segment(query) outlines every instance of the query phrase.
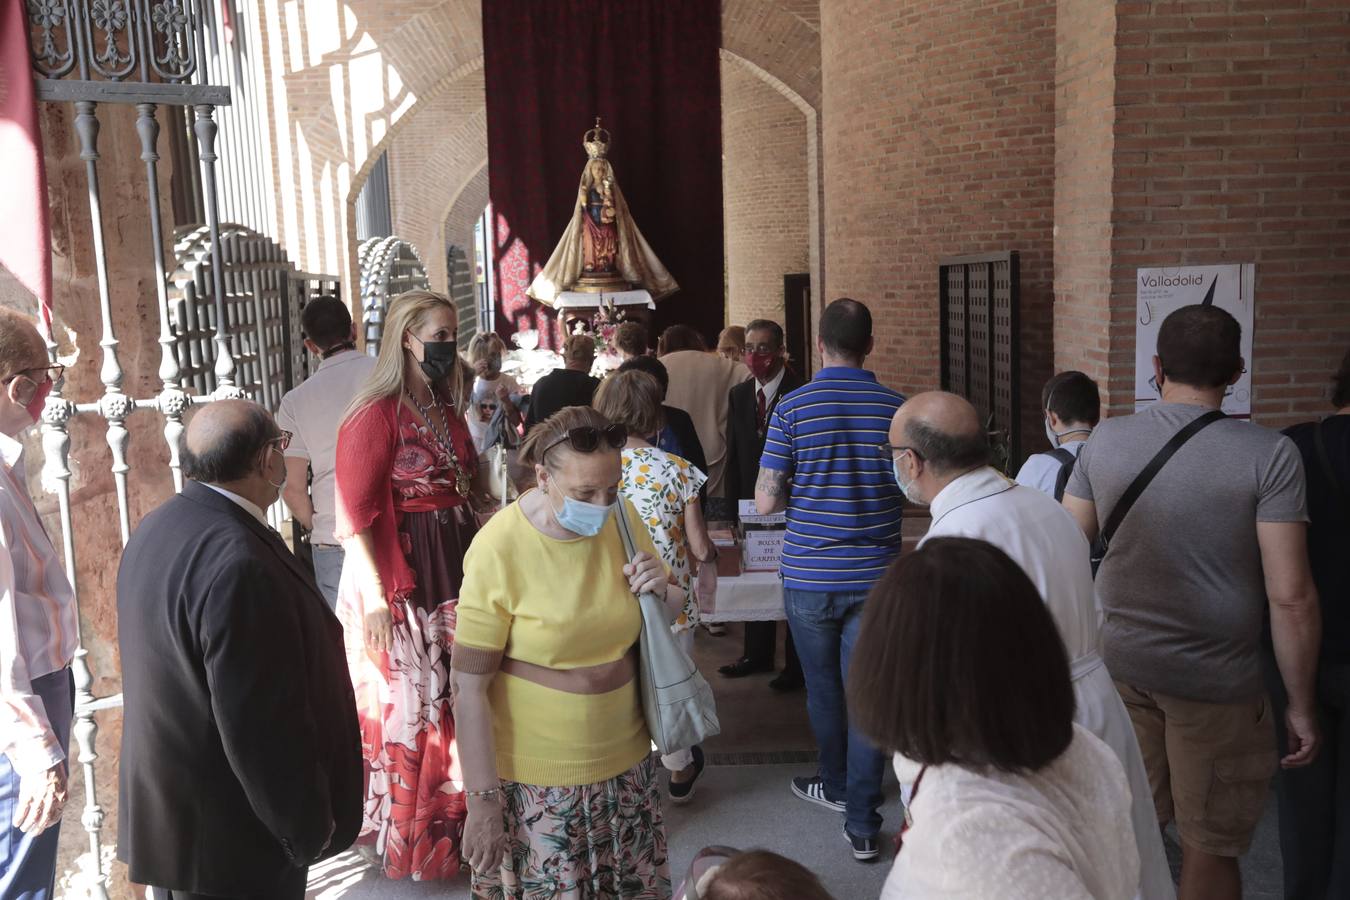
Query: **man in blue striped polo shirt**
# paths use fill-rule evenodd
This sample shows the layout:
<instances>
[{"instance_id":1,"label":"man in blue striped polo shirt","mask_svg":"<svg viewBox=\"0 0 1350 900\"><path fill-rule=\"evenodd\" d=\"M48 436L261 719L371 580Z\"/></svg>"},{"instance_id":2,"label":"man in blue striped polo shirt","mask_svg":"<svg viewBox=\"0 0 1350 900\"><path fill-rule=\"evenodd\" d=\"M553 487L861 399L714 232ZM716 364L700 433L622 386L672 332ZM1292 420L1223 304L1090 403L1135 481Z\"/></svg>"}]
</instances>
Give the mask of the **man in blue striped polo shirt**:
<instances>
[{"instance_id":1,"label":"man in blue striped polo shirt","mask_svg":"<svg viewBox=\"0 0 1350 900\"><path fill-rule=\"evenodd\" d=\"M860 862L877 858L884 756L848 723L844 683L867 593L900 550L902 498L889 461L876 449L887 441L889 424L905 398L880 384L873 373L861 367L873 348L871 314L864 304L845 298L830 303L819 320L818 343L824 365L809 384L785 396L771 418L754 497L761 515L787 510L787 527L781 566L787 616L806 680L808 712L820 752L818 776L793 778L792 791L801 798L845 814L844 834Z\"/></svg>"}]
</instances>

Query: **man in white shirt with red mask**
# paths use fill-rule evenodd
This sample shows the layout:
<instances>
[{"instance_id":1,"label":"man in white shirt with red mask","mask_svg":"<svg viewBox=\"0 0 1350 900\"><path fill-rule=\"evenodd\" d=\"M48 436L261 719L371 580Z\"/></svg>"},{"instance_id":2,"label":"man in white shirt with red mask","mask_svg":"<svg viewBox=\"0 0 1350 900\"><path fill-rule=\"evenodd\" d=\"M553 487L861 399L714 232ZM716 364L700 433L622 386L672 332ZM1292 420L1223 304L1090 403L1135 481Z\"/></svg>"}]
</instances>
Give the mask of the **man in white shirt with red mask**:
<instances>
[{"instance_id":1,"label":"man in white shirt with red mask","mask_svg":"<svg viewBox=\"0 0 1350 900\"><path fill-rule=\"evenodd\" d=\"M72 587L27 491L20 435L40 419L46 399L64 367L49 364L45 342L29 320L12 310L0 309L0 474L0 827L9 833L0 837L0 897L49 898L53 896L60 817L67 797L67 755L74 695L70 666L77 644L77 615Z\"/></svg>"}]
</instances>

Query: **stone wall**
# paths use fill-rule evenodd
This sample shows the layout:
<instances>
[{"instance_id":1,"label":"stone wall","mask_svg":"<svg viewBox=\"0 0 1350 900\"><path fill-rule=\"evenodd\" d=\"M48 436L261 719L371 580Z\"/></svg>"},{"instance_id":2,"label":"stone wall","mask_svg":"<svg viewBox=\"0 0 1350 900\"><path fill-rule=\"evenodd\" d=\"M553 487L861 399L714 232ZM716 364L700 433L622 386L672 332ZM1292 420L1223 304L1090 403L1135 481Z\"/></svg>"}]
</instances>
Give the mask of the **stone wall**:
<instances>
[{"instance_id":1,"label":"stone wall","mask_svg":"<svg viewBox=\"0 0 1350 900\"><path fill-rule=\"evenodd\" d=\"M783 322L783 275L810 271L810 232L806 118L794 104L775 89L740 66L722 62L724 216L728 289L727 322L742 325L759 316Z\"/></svg>"}]
</instances>

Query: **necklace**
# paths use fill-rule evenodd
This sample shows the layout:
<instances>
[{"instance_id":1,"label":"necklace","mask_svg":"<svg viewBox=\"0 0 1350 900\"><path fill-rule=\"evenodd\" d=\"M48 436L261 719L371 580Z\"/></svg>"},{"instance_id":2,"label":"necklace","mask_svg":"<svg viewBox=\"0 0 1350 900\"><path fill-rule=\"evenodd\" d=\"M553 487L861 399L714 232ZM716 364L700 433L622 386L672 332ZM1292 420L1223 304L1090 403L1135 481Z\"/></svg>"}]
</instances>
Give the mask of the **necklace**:
<instances>
[{"instance_id":1,"label":"necklace","mask_svg":"<svg viewBox=\"0 0 1350 900\"><path fill-rule=\"evenodd\" d=\"M433 435L447 454L454 475L456 492L464 497L469 497L470 481L468 474L461 465L448 433L448 416L446 415L443 402L432 392L433 400L441 419L440 426L432 415L430 407L422 404L410 389L405 389L405 393L424 419Z\"/></svg>"}]
</instances>

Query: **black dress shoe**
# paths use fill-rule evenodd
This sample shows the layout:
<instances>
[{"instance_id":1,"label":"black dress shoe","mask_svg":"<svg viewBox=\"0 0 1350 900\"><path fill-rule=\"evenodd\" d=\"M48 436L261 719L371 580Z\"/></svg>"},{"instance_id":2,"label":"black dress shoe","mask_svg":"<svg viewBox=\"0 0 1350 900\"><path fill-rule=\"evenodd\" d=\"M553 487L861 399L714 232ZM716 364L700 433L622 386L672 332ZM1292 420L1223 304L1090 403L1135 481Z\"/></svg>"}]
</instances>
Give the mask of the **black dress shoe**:
<instances>
[{"instance_id":1,"label":"black dress shoe","mask_svg":"<svg viewBox=\"0 0 1350 900\"><path fill-rule=\"evenodd\" d=\"M769 682L769 687L776 691L786 693L799 691L804 688L804 679L800 676L792 676L785 672Z\"/></svg>"},{"instance_id":2,"label":"black dress shoe","mask_svg":"<svg viewBox=\"0 0 1350 900\"><path fill-rule=\"evenodd\" d=\"M733 663L719 667L718 672L723 676L729 678L739 678L754 674L774 671L773 665L757 662L747 658L742 658Z\"/></svg>"}]
</instances>

